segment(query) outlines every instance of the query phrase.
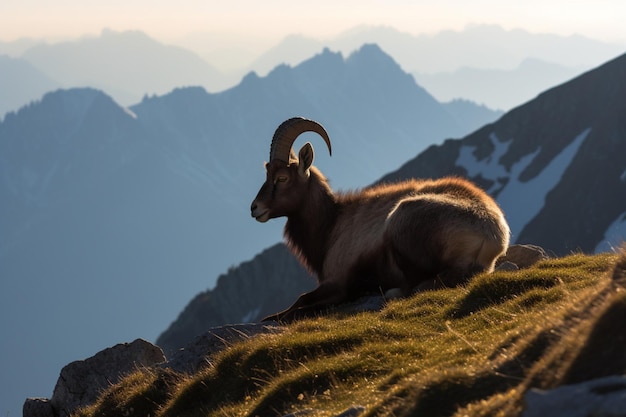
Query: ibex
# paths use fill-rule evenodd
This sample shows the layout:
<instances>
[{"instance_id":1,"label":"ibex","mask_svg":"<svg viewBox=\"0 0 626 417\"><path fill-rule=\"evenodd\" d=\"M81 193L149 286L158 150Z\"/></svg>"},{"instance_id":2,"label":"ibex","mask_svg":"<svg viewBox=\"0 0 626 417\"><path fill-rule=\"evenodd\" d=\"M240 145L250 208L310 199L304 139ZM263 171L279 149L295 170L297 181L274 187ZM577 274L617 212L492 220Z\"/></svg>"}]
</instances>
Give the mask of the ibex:
<instances>
[{"instance_id":1,"label":"ibex","mask_svg":"<svg viewBox=\"0 0 626 417\"><path fill-rule=\"evenodd\" d=\"M282 123L276 130L271 143L269 161L266 165L266 178L251 206L251 215L260 222L283 216L287 217L284 233L288 246L306 267L318 277L317 289L300 296L291 307L264 320L289 320L310 315L326 307L355 298L365 292L398 289L406 296L415 290L458 285L477 273L493 271L496 259L506 252L509 242L509 228L502 211L491 197L469 181L454 177L431 180L410 180L394 184L372 186L359 191L334 193L322 173L312 165L315 154L310 143L303 144L297 158L291 148L297 137L308 130L321 135L332 155L330 138L320 123L304 118L292 118Z\"/></svg>"}]
</instances>

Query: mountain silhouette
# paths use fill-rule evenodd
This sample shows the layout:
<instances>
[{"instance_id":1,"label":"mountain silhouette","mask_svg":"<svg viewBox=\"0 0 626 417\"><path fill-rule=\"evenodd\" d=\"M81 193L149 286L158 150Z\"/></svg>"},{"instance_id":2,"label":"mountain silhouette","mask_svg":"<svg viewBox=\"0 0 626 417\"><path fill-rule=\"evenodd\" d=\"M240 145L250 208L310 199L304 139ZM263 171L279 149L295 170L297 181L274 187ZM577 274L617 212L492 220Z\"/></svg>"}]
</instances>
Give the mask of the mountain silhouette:
<instances>
[{"instance_id":1,"label":"mountain silhouette","mask_svg":"<svg viewBox=\"0 0 626 417\"><path fill-rule=\"evenodd\" d=\"M90 86L105 91L123 105L128 105L138 102L146 94L164 94L177 87L200 85L213 92L221 88L223 75L209 64L191 51L175 46L165 45L138 31L117 32L106 29L97 37L86 37L73 41L36 45L24 52L21 57L29 62L65 88Z\"/></svg>"}]
</instances>

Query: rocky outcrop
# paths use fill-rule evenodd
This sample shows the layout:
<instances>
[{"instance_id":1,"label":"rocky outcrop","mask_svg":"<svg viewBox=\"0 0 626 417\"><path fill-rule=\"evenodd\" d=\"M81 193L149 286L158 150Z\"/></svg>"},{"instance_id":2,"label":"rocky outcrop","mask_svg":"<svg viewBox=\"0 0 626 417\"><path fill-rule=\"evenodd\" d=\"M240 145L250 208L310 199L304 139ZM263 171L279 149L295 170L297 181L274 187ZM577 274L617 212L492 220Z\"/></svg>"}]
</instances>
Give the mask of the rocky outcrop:
<instances>
[{"instance_id":1,"label":"rocky outcrop","mask_svg":"<svg viewBox=\"0 0 626 417\"><path fill-rule=\"evenodd\" d=\"M67 417L78 408L93 403L102 391L118 381L125 375L140 367L149 367L166 361L165 356L160 348L142 339L138 339L131 343L120 344L106 349L87 359L73 362L67 365L62 369L51 399L34 398L26 400L23 409L23 417Z\"/></svg>"}]
</instances>

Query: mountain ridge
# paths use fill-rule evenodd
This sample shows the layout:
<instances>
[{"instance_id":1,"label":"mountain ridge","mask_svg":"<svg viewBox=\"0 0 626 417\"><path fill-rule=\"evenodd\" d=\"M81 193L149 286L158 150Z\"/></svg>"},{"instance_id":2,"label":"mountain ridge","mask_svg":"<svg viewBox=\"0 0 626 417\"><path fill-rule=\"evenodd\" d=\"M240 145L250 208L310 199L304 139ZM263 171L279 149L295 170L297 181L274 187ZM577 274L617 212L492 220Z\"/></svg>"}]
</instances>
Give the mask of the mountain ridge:
<instances>
[{"instance_id":1,"label":"mountain ridge","mask_svg":"<svg viewBox=\"0 0 626 417\"><path fill-rule=\"evenodd\" d=\"M68 41L49 43L33 40L0 43L0 52L15 58L25 58L59 85L66 88L88 84L103 89L123 105L137 103L143 95L162 94L174 88L198 84L212 92L223 91L236 85L243 75L253 71L263 76L280 64L295 66L327 47L339 51L348 56L366 43L377 43L397 61L405 71L416 74L422 84L442 101L461 98L507 110L513 106L529 99L554 83L565 81L574 74L597 65L622 52L626 45L603 42L579 36L564 36L530 33L519 29L507 30L497 26L473 25L459 31L444 31L433 34L412 35L389 27L364 26L355 28L330 39L318 40L301 35L290 35L247 64L241 63L241 69L216 69L215 55L202 53L207 48L226 41L211 35L202 43L180 41L181 47L156 41L140 31L117 32L105 28L98 37L92 35ZM519 73L511 70L528 59L537 59L567 67L567 71L533 72L534 83L524 80L525 88L521 90ZM449 79L446 85L456 85L466 77L461 73L455 73L452 79L448 73L458 71L462 67L470 67L484 86L483 90L465 89L451 94L448 87L441 86L441 79ZM502 79L501 84L518 87L507 89L507 98L496 95L502 88L490 88L483 81L493 79L494 75ZM7 110L14 110L27 102L21 99L4 104ZM178 67L169 73L164 72L163 60ZM46 58L54 51L64 55L60 63L57 57ZM120 61L133 64L126 67L118 65ZM221 59L227 62L233 61L220 53ZM27 100L38 99L38 95L30 95ZM111 42L118 42L112 51Z\"/></svg>"}]
</instances>

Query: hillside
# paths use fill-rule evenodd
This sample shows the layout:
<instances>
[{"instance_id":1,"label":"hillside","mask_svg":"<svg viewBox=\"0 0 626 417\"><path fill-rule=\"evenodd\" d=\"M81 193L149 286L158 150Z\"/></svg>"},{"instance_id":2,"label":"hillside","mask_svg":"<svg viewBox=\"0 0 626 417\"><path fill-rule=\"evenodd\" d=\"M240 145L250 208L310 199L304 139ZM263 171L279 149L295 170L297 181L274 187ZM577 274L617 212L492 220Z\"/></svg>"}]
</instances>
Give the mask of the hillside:
<instances>
[{"instance_id":1,"label":"hillside","mask_svg":"<svg viewBox=\"0 0 626 417\"><path fill-rule=\"evenodd\" d=\"M345 410L351 416L478 416L497 415L516 416L535 405L526 394L537 387L544 390L626 372L623 348L626 337L622 323L626 316L626 256L606 254L587 256L581 254L543 261L528 269L479 275L465 287L424 292L405 300L390 301L382 311L356 314L336 313L295 323L278 332L260 335L226 347L206 360L204 368L191 374L181 373L166 367L139 370L106 390L95 404L74 414L83 417L100 415L155 416L282 416L292 413L316 416L337 416ZM614 382L589 395L607 395L624 387ZM567 403L557 403L548 415L565 408Z\"/></svg>"}]
</instances>

